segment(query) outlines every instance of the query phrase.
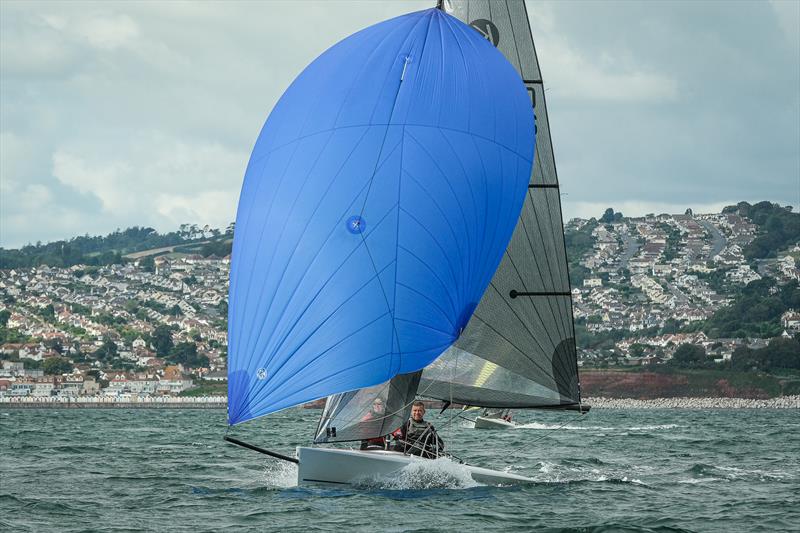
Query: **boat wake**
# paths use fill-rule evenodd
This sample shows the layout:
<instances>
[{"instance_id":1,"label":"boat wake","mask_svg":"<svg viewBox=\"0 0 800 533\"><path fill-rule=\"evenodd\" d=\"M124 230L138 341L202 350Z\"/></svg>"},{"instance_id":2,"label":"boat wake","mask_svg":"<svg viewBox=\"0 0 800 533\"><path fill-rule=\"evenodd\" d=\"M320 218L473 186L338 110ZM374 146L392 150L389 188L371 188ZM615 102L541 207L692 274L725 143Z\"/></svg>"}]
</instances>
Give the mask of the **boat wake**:
<instances>
[{"instance_id":1,"label":"boat wake","mask_svg":"<svg viewBox=\"0 0 800 533\"><path fill-rule=\"evenodd\" d=\"M519 424L515 429L557 430L555 429L567 430L602 431L640 431L663 430L673 429L682 427L676 424L650 425L631 427L610 427L596 426L566 425L566 426L551 424L545 424L534 422L533 423Z\"/></svg>"},{"instance_id":2,"label":"boat wake","mask_svg":"<svg viewBox=\"0 0 800 533\"><path fill-rule=\"evenodd\" d=\"M635 471L619 471L615 469L606 467L602 468L584 468L549 462L540 462L539 475L534 477L543 483L566 484L598 483L617 484L627 484L650 488L648 484L633 475Z\"/></svg>"},{"instance_id":3,"label":"boat wake","mask_svg":"<svg viewBox=\"0 0 800 533\"><path fill-rule=\"evenodd\" d=\"M359 488L391 490L459 489L471 488L482 485L472 479L470 472L467 468L446 458L425 461L414 461L403 468L396 474L389 477L372 477L361 480L356 484Z\"/></svg>"}]
</instances>

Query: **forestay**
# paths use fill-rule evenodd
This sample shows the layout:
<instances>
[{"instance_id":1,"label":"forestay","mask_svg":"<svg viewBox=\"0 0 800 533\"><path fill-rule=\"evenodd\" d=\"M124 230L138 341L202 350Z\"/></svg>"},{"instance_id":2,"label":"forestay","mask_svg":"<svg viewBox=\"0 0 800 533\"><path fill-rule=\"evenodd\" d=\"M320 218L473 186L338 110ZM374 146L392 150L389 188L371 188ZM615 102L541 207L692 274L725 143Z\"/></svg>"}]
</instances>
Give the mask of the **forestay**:
<instances>
[{"instance_id":1,"label":"forestay","mask_svg":"<svg viewBox=\"0 0 800 533\"><path fill-rule=\"evenodd\" d=\"M525 88L512 66L491 44L459 20L434 9L399 17L362 30L326 51L300 74L273 109L257 141L246 172L236 220L229 300L229 424L234 424L327 395L368 387L425 367L451 345L465 327L502 258L525 198L534 152L533 115Z\"/></svg>"},{"instance_id":2,"label":"forestay","mask_svg":"<svg viewBox=\"0 0 800 533\"><path fill-rule=\"evenodd\" d=\"M572 305L564 240L559 188L552 148L542 80L525 5L522 0L493 1L483 0L442 0L441 8L472 26L507 57L523 78L534 108L537 128L535 162L523 208L513 236L500 265L467 327L455 344L423 372L419 395L473 405L495 407L541 407L578 404L580 399Z\"/></svg>"}]
</instances>

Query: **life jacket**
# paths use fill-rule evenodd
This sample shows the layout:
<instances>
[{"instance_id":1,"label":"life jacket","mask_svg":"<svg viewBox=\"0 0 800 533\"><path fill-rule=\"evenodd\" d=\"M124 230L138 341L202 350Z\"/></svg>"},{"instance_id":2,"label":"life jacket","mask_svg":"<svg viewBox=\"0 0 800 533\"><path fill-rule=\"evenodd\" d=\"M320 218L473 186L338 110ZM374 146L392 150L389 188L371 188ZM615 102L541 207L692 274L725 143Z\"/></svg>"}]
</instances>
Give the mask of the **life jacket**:
<instances>
[{"instance_id":1,"label":"life jacket","mask_svg":"<svg viewBox=\"0 0 800 533\"><path fill-rule=\"evenodd\" d=\"M429 458L435 458L444 450L444 446L443 442L439 437L433 425L425 421L419 422L409 419L401 428L392 434L398 439L395 449L402 452L421 456Z\"/></svg>"}]
</instances>

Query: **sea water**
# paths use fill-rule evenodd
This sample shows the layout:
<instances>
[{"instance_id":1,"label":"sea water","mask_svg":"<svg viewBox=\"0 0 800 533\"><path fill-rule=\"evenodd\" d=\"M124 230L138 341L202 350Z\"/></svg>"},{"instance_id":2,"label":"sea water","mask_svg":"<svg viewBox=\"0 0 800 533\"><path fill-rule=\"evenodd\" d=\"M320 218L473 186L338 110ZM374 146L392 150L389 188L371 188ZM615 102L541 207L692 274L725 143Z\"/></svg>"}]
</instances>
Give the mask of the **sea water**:
<instances>
[{"instance_id":1,"label":"sea water","mask_svg":"<svg viewBox=\"0 0 800 533\"><path fill-rule=\"evenodd\" d=\"M313 531L774 531L800 530L800 413L796 410L595 410L583 416L573 413L539 412L517 413L520 428L504 431L474 430L470 423L447 412L428 417L439 429L449 449L469 463L532 477L537 483L521 487L489 487L473 482L458 463L442 460L408 469L395 478L352 488L297 487L295 466L225 443L225 413L221 410L17 410L0 408L0 530L23 531ZM248 442L289 454L296 445L308 445L320 411L293 409L232 429L231 434Z\"/></svg>"}]
</instances>

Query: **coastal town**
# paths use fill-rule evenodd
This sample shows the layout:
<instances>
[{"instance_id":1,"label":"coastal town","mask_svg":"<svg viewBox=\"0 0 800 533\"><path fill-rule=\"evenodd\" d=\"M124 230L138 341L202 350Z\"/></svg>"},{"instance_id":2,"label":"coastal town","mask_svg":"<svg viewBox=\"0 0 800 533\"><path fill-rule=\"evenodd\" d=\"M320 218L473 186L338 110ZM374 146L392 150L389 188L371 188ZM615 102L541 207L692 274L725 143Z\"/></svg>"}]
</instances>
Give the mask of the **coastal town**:
<instances>
[{"instance_id":1,"label":"coastal town","mask_svg":"<svg viewBox=\"0 0 800 533\"><path fill-rule=\"evenodd\" d=\"M767 346L769 339L751 336L710 336L700 327L720 309L731 304L737 291L753 282L767 278L776 281L773 290L800 279L800 245L796 242L774 258L752 261L745 258L743 251L757 236L759 227L737 213L705 214L693 215L690 210L683 215L651 215L639 218L608 217L607 221L573 219L567 225L567 231L583 231L591 236L592 246L579 260L581 270L572 283L575 322L592 336L620 332L602 349L581 348L579 364L642 365L660 364L670 359L677 347L686 343L702 346L716 362L730 361L733 352L740 346L757 349ZM786 309L776 321L774 331L787 339L793 337L800 331L800 309Z\"/></svg>"},{"instance_id":2,"label":"coastal town","mask_svg":"<svg viewBox=\"0 0 800 533\"><path fill-rule=\"evenodd\" d=\"M48 266L0 269L0 325L3 335L0 350L0 402L135 402L156 404L207 401L224 402L226 379L227 299L230 256L161 252L157 254L137 253L116 264L97 266L75 265L63 268ZM759 349L768 345L770 337L709 335L702 327L718 310L732 303L737 290L763 279L774 280L776 290L800 280L800 245L796 240L769 259L748 260L743 253L759 233L759 227L740 213L662 215L628 218L609 209L600 219L573 219L565 226L568 238L582 235L582 244L567 247L571 257L572 292L581 367L660 365L670 361L679 345L700 345L716 363L727 363L737 348ZM800 332L800 309L785 309L772 326L775 336L794 339Z\"/></svg>"},{"instance_id":3,"label":"coastal town","mask_svg":"<svg viewBox=\"0 0 800 533\"><path fill-rule=\"evenodd\" d=\"M0 398L63 398L72 401L84 397L128 401L149 398L166 399L194 393L223 394L226 380L227 296L229 258L189 256L172 259L162 257L137 259L122 265L112 265L91 269L81 266L66 268L40 267L21 270L0 270L0 306L6 315L6 328L25 342L7 342L1 345Z\"/></svg>"}]
</instances>

